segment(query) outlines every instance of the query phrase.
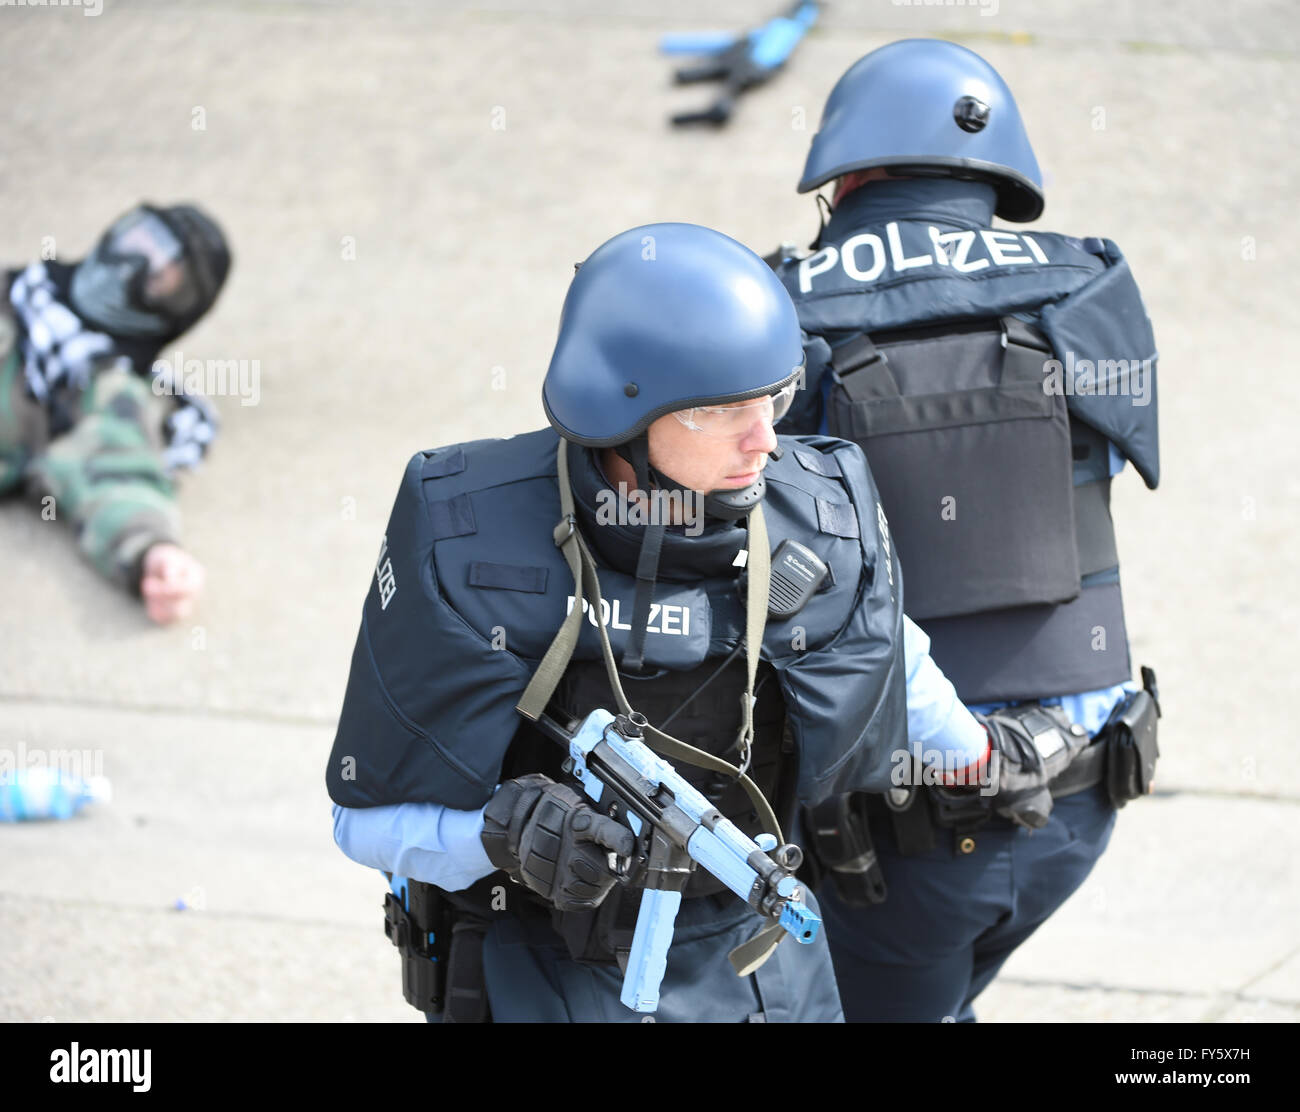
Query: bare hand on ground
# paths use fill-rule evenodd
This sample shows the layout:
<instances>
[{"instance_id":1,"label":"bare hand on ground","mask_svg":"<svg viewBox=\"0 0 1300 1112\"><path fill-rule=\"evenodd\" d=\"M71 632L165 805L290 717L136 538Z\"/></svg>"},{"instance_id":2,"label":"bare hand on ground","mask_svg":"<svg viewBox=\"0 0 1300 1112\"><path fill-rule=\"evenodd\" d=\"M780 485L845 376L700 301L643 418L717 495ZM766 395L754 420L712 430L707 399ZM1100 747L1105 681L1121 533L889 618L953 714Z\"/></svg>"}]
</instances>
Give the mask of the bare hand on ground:
<instances>
[{"instance_id":1,"label":"bare hand on ground","mask_svg":"<svg viewBox=\"0 0 1300 1112\"><path fill-rule=\"evenodd\" d=\"M142 599L149 618L160 625L175 621L190 615L203 586L205 575L202 565L191 555L176 545L168 543L158 543L148 549L145 556L140 587Z\"/></svg>"}]
</instances>

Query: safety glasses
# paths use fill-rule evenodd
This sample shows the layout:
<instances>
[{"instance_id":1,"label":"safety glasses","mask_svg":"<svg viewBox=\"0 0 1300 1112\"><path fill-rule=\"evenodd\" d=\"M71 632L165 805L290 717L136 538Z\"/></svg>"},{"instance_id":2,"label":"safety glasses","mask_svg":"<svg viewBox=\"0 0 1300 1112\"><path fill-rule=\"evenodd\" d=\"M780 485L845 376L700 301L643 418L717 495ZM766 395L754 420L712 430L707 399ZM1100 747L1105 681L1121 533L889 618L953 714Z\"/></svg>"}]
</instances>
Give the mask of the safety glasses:
<instances>
[{"instance_id":1,"label":"safety glasses","mask_svg":"<svg viewBox=\"0 0 1300 1112\"><path fill-rule=\"evenodd\" d=\"M773 425L788 412L798 385L797 380L774 394L748 401L726 405L695 407L674 412L674 416L686 427L707 436L722 439L740 439L751 429L756 419L764 419Z\"/></svg>"}]
</instances>

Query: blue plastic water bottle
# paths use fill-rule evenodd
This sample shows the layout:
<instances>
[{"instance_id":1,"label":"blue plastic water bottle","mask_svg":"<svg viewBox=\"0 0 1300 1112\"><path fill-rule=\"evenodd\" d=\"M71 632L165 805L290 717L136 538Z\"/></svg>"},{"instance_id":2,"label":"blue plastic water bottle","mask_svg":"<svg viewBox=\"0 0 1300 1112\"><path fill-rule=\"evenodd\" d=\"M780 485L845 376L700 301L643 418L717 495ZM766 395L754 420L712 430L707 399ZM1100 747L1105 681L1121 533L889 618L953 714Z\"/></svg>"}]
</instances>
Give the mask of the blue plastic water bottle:
<instances>
[{"instance_id":1,"label":"blue plastic water bottle","mask_svg":"<svg viewBox=\"0 0 1300 1112\"><path fill-rule=\"evenodd\" d=\"M96 775L84 780L62 773L59 769L36 768L18 770L0 776L0 822L47 819L68 820L90 801L107 802L111 797L111 788L107 778Z\"/></svg>"}]
</instances>

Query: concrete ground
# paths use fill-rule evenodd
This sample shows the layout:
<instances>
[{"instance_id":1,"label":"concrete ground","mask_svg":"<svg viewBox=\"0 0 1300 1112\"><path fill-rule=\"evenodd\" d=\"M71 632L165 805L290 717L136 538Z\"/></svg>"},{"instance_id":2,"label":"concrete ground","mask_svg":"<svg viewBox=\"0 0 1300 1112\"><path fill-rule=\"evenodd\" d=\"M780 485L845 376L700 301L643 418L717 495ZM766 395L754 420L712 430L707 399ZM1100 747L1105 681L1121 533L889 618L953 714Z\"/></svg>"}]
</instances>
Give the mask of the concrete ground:
<instances>
[{"instance_id":1,"label":"concrete ground","mask_svg":"<svg viewBox=\"0 0 1300 1112\"><path fill-rule=\"evenodd\" d=\"M115 785L115 799L68 823L0 827L0 1019L419 1019L400 999L397 960L380 931L382 881L334 848L323 776L362 598L404 461L418 448L538 427L540 386L572 264L617 230L674 218L715 226L760 250L816 231L814 203L793 189L826 92L856 57L899 36L946 34L986 55L1014 87L1047 177L1046 228L1118 240L1142 284L1161 348L1164 483L1153 497L1129 470L1114 491L1134 658L1158 666L1165 706L1158 796L1123 811L1109 853L1069 904L1016 954L980 1004L984 1020L1293 1021L1300 1013L1300 901L1293 848L1300 784L1291 701L1297 697L1300 383L1289 362L1297 287L1285 253L1297 240L1297 45L1300 29L1288 0L1107 5L1091 0L944 5L838 2L776 82L746 98L728 131L673 133L664 116L708 94L670 88L655 37L670 28L743 28L775 4L634 2L155 4L102 0L102 9L0 7L0 59L9 91L0 172L0 261L32 260L52 236L60 258L78 258L111 218L140 198L197 200L221 218L236 248L236 270L217 310L179 345L185 357L257 360L258 404L219 398L226 425L208 464L183 487L188 543L209 568L209 590L196 620L159 632L79 560L66 527L16 503L0 505L0 748L91 751Z\"/></svg>"}]
</instances>

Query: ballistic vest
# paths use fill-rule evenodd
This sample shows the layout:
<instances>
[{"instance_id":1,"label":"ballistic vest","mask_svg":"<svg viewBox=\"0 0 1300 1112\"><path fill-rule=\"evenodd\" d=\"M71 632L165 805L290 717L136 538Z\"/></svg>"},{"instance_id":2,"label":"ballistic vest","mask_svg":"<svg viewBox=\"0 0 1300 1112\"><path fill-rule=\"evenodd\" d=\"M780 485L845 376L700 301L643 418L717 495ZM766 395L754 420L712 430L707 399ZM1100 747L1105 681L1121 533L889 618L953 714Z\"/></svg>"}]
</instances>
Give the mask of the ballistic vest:
<instances>
[{"instance_id":1,"label":"ballistic vest","mask_svg":"<svg viewBox=\"0 0 1300 1112\"><path fill-rule=\"evenodd\" d=\"M992 188L977 183L915 180L872 183L852 194L836 210L812 256L783 262L777 270L794 299L809 341L809 391L790 429L812 427L820 416L832 434L855 440L868 456L907 576L906 612L931 638L931 655L967 704L1052 697L1109 687L1131 677L1109 496L1109 444L1119 448L1153 489L1159 478L1154 338L1128 264L1110 241L991 229Z\"/></svg>"},{"instance_id":2,"label":"ballistic vest","mask_svg":"<svg viewBox=\"0 0 1300 1112\"><path fill-rule=\"evenodd\" d=\"M406 468L365 605L326 781L333 801L351 807L430 801L466 811L481 808L501 779L538 769L554 758L537 749L530 757L515 705L572 604L574 583L552 536L560 515L556 468L557 435L548 429L506 440L474 442L416 454ZM896 750L907 751L900 576L876 489L859 448L842 440L813 436L781 439L785 454L768 462L764 513L772 546L790 537L812 548L831 569L824 588L790 619L769 618L762 645L763 668L784 706L784 730L763 735L789 747L787 791L793 800L810 803L840 792L887 788ZM666 532L651 610L643 676L672 675L670 695L678 699L686 676L702 680L741 644L745 615L736 562L748 535L738 524L710 520L698 537L672 526ZM605 608L588 612L561 697L582 704L600 696L592 670L601 666L597 620L605 623L616 659L621 659L630 630L636 581L634 562L623 563L621 553L635 549L640 525L593 522L597 511L574 482L578 516L597 562ZM568 446L574 476L592 465L586 449ZM728 743L736 722L729 714L716 732ZM697 719L688 731L697 742L711 732ZM638 680L625 686L635 708Z\"/></svg>"}]
</instances>

